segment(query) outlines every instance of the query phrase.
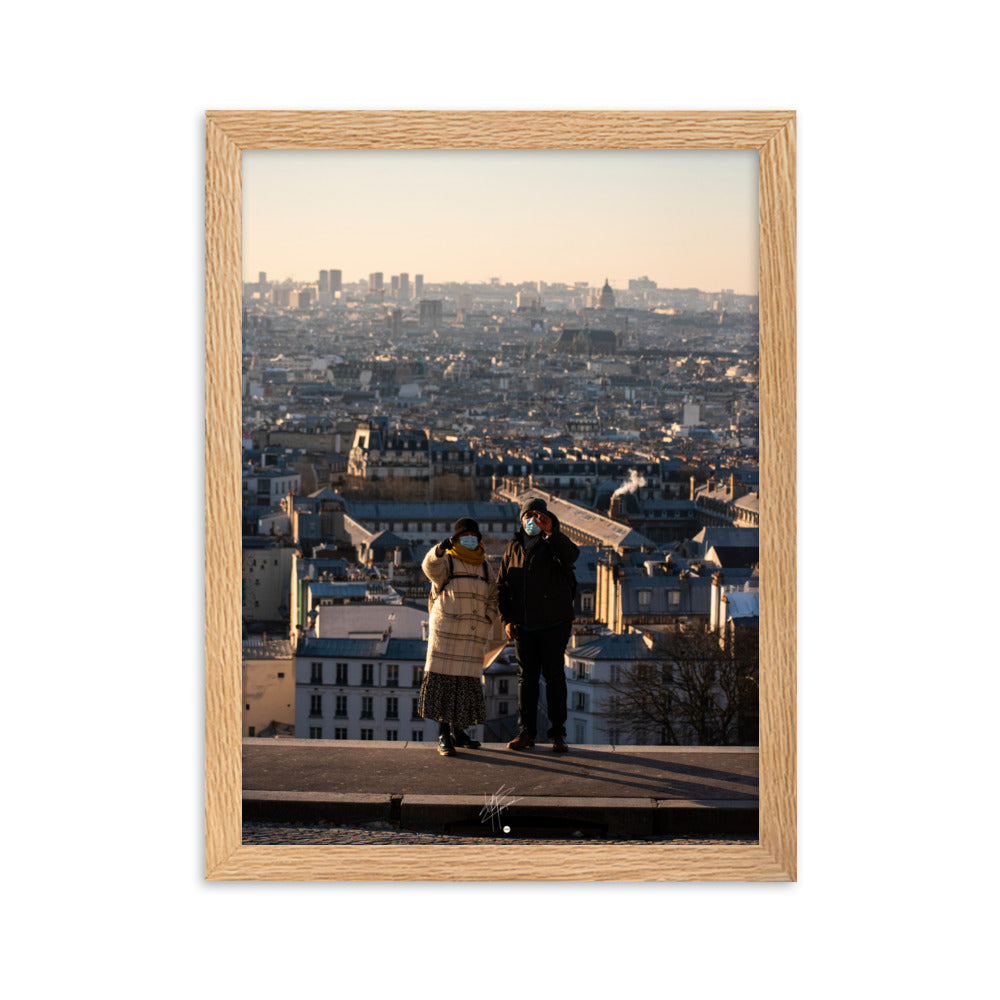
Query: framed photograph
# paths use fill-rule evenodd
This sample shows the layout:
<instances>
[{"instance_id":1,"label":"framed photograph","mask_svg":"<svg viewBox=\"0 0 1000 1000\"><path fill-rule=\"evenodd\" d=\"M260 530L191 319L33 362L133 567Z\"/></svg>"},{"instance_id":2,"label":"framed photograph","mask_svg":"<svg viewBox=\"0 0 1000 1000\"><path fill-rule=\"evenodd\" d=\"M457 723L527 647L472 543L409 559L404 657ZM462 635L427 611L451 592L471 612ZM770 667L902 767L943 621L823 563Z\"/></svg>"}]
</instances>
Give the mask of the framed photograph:
<instances>
[{"instance_id":1,"label":"framed photograph","mask_svg":"<svg viewBox=\"0 0 1000 1000\"><path fill-rule=\"evenodd\" d=\"M455 881L794 881L796 877L796 305L795 113L790 111L211 111L206 114L205 329L205 878L210 880ZM245 470L245 400L272 396L281 378L267 376L249 389L243 348L249 303L264 292L290 316L321 305L334 313L353 297L356 317L375 304L390 336L442 324L441 294L420 294L423 275L377 273L375 254L296 258L289 253L273 266L307 281L268 281L259 248L264 227L248 223L244 169L252 152L273 150L325 153L324 169L342 204L325 216L305 194L299 207L303 247L320 227L327 246L340 247L363 232L391 246L394 230L375 210L380 197L365 185L382 160L403 163L407 202L443 185L434 171L447 161L450 193L442 204L459 219L440 237L428 230L416 266L439 267L435 282L464 281L435 246L460 233L470 272L487 285L519 281L516 307L530 332L555 331L570 353L612 358L595 364L590 411L600 417L602 365L610 371L614 349L673 321L674 301L639 267L643 257L616 257L602 286L558 267L559 245L639 246L655 225L638 225L645 212L665 232L670 223L659 216L658 156L684 152L691 167L689 212L704 214L684 223L685 205L675 208L675 224L691 224L688 259L670 264L708 327L739 311L755 335L753 450L760 484L747 515L759 529L759 555L754 555L752 616L760 638L754 709L758 827L756 841L634 842L525 843L478 837L459 843L244 844L245 654L248 590L244 544L247 489ZM693 269L695 260L717 256L726 240L725 223L713 230L708 206L717 198L698 184L728 153L745 164L756 156L756 269L739 288ZM272 505L271 528L299 515L292 495L306 484L300 475L252 488ZM492 329L499 358L505 319L476 312L481 302L456 291L461 321ZM356 376L335 338L319 343L311 345L327 369L316 379L319 393L337 365ZM625 333L602 329L614 304L615 282L623 299L656 321L640 327L627 309L619 310ZM693 402L674 423L675 440L700 434L698 407ZM281 607L293 641L313 635L301 609ZM542 314L545 295L581 322L553 324ZM537 166L570 163L551 189ZM399 379L398 396L423 400L423 386ZM725 427L735 453L741 446L741 414ZM653 622L649 590L632 621ZM595 210L610 200L620 207L612 234L606 213ZM606 185L587 180L590 163L606 168ZM753 217L748 232L733 230L733 243L753 244ZM514 173L515 156L522 194L502 188ZM377 363L380 331L371 321L372 363ZM425 151L417 171L400 154ZM360 739L398 739L369 727ZM471 183L471 153L486 170ZM356 201L370 205L370 224L357 215ZM696 289L722 289L710 303ZM362 372L360 388L381 400ZM730 508L741 494L729 477ZM509 363L500 386L519 376ZM523 207L527 213L516 228L508 222ZM534 272L513 274L515 259ZM629 161L625 174L614 174L618 160ZM700 364L695 346L683 363ZM503 650L494 639L488 649L494 658ZM298 174L288 187L307 188ZM328 480L309 483L318 494ZM447 377L464 377L460 364ZM315 738L333 737L316 726ZM491 175L490 158L502 167Z\"/></svg>"}]
</instances>

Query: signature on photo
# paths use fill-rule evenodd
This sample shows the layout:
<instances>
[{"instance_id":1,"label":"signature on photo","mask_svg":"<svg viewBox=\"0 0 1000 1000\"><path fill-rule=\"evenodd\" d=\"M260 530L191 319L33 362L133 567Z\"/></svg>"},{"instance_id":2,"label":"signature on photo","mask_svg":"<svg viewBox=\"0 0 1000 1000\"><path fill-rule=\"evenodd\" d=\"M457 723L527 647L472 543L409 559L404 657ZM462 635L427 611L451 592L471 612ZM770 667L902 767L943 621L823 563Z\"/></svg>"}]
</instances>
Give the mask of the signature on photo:
<instances>
[{"instance_id":1,"label":"signature on photo","mask_svg":"<svg viewBox=\"0 0 1000 1000\"><path fill-rule=\"evenodd\" d=\"M490 796L486 796L486 803L480 811L480 818L482 823L489 821L492 829L496 830L498 821L504 810L513 804L521 800L521 796L517 798L512 797L513 788L508 789L506 785L501 785L499 789ZM504 832L509 832L510 827L504 826Z\"/></svg>"}]
</instances>

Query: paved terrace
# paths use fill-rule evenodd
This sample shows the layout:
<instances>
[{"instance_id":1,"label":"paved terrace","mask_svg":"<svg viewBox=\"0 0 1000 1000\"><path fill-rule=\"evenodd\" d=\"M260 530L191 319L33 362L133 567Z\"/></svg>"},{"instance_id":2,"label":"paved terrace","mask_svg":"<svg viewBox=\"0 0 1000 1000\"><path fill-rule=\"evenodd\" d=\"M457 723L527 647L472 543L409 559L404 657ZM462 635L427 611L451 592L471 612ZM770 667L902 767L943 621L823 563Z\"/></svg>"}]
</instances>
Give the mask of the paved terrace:
<instances>
[{"instance_id":1,"label":"paved terrace","mask_svg":"<svg viewBox=\"0 0 1000 1000\"><path fill-rule=\"evenodd\" d=\"M756 835L758 824L758 750L746 747L572 747L568 755L554 755L546 742L520 754L507 750L505 744L485 744L479 750L458 750L454 758L441 757L434 743L247 739L243 741L243 820L296 824L320 821L347 824L384 823L398 829L490 836L643 837L701 834L719 836Z\"/></svg>"}]
</instances>

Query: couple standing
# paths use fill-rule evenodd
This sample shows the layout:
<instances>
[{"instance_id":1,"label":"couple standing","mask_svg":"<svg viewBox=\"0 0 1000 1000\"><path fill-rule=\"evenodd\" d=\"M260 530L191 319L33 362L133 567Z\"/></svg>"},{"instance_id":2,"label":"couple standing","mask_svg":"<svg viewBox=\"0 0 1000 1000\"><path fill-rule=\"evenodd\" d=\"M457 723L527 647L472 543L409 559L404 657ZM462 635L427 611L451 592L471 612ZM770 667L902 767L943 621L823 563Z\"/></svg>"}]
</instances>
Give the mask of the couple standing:
<instances>
[{"instance_id":1,"label":"couple standing","mask_svg":"<svg viewBox=\"0 0 1000 1000\"><path fill-rule=\"evenodd\" d=\"M439 753L453 757L456 747L474 749L482 745L466 734L465 727L486 721L481 679L484 649L498 613L507 638L514 641L518 665L518 735L506 745L516 752L534 747L540 679L544 677L553 752L567 753L565 726L567 714L564 656L574 617L575 580L572 568L580 553L576 545L561 532L558 520L540 497L522 503L519 528L507 546L496 580L491 580L479 525L471 517L457 520L452 537L430 549L421 567L433 586L426 668L418 702L421 716L439 720Z\"/></svg>"}]
</instances>

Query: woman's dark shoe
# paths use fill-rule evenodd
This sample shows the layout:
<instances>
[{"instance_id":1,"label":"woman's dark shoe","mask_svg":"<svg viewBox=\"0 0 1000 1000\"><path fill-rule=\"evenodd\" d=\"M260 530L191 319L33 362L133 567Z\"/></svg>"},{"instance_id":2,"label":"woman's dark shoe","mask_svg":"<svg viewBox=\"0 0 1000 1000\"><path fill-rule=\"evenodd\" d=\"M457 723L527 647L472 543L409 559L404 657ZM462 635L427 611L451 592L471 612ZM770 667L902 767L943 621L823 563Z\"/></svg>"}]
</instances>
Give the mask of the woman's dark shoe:
<instances>
[{"instance_id":1,"label":"woman's dark shoe","mask_svg":"<svg viewBox=\"0 0 1000 1000\"><path fill-rule=\"evenodd\" d=\"M454 756L456 751L453 739L450 734L443 734L439 736L438 747L438 752L443 756Z\"/></svg>"},{"instance_id":2,"label":"woman's dark shoe","mask_svg":"<svg viewBox=\"0 0 1000 1000\"><path fill-rule=\"evenodd\" d=\"M566 753L570 750L562 733L552 737L552 751L556 753Z\"/></svg>"},{"instance_id":3,"label":"woman's dark shoe","mask_svg":"<svg viewBox=\"0 0 1000 1000\"><path fill-rule=\"evenodd\" d=\"M452 729L454 746L471 749L477 749L481 747L481 742L470 738L467 733L460 729L456 729L453 725Z\"/></svg>"}]
</instances>

